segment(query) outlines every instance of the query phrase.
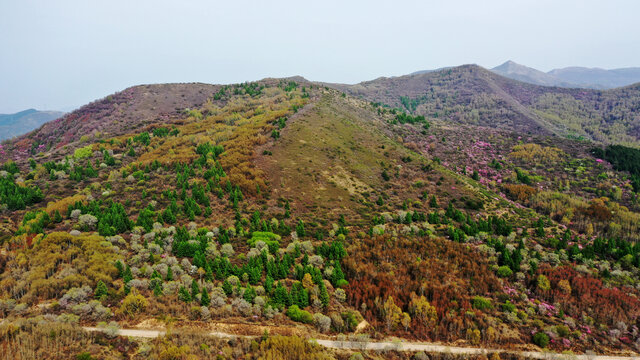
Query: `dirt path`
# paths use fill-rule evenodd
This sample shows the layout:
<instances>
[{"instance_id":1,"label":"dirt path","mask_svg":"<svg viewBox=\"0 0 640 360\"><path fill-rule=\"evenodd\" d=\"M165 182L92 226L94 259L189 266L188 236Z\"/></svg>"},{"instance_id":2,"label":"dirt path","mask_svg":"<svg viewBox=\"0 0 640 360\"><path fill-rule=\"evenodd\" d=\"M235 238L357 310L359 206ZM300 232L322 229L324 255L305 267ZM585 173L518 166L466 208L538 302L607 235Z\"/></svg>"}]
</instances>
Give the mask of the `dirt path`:
<instances>
[{"instance_id":1,"label":"dirt path","mask_svg":"<svg viewBox=\"0 0 640 360\"><path fill-rule=\"evenodd\" d=\"M461 355L485 355L496 352L514 352L524 357L536 359L584 360L629 360L636 359L640 360L640 356L628 356L580 355L566 355L548 352L539 352L509 351L498 349L492 349L468 347L460 347L443 345L431 343L420 343L399 341L395 342L359 342L320 339L315 341L320 345L328 348L356 350L362 351L367 350L378 351L382 350L409 351L415 352L420 351L436 353L447 353ZM141 338L155 338L163 335L167 332L160 330L120 329L117 335L122 336ZM224 338L253 337L251 336L230 334L222 332L215 331L208 334L211 336ZM87 331L100 331L100 329L95 327L82 327Z\"/></svg>"}]
</instances>

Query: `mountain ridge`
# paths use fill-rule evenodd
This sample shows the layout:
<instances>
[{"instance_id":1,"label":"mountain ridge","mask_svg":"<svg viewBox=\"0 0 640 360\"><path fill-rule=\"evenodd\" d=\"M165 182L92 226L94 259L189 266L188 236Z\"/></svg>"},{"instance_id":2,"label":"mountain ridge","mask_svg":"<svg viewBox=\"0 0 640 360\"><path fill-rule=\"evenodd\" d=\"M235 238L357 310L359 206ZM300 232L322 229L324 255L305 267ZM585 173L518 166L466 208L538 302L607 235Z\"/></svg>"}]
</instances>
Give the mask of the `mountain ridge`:
<instances>
[{"instance_id":1,"label":"mountain ridge","mask_svg":"<svg viewBox=\"0 0 640 360\"><path fill-rule=\"evenodd\" d=\"M60 117L64 115L64 112L48 110L40 111L32 108L11 114L0 114L0 141L25 134L26 133L37 128L45 123Z\"/></svg>"},{"instance_id":2,"label":"mountain ridge","mask_svg":"<svg viewBox=\"0 0 640 360\"><path fill-rule=\"evenodd\" d=\"M640 67L634 67L613 69L591 68L576 66L555 69L545 72L508 60L508 61L490 70L501 75L514 79L538 85L574 88L610 89L627 86L640 82Z\"/></svg>"}]
</instances>

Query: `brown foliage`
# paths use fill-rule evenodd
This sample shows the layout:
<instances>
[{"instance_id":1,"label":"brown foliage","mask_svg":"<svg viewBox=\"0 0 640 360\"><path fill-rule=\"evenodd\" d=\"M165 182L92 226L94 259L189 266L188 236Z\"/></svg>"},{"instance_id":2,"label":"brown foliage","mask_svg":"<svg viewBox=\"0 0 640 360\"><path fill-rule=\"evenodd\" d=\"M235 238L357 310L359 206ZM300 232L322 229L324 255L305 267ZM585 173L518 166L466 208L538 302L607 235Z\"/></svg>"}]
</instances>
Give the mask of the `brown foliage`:
<instances>
[{"instance_id":1,"label":"brown foliage","mask_svg":"<svg viewBox=\"0 0 640 360\"><path fill-rule=\"evenodd\" d=\"M551 284L551 289L543 294L553 301L561 303L566 314L575 317L580 317L583 313L587 313L598 321L612 325L620 320L628 324L635 323L640 315L640 301L631 288L620 289L606 287L601 280L589 275L581 275L574 268L567 266L554 268L547 267L540 270L549 280Z\"/></svg>"},{"instance_id":2,"label":"brown foliage","mask_svg":"<svg viewBox=\"0 0 640 360\"><path fill-rule=\"evenodd\" d=\"M353 244L349 252L350 256L345 261L345 273L350 281L347 291L349 303L359 309L365 318L373 325L380 329L384 328L384 301L392 296L396 305L404 311L416 312L416 300L412 300L416 295L421 296L434 307L436 314L430 311L424 316L414 316L411 327L411 334L404 334L420 338L437 337L447 340L462 338L470 324L464 315L467 310L471 310L470 299L475 295L485 295L499 290L499 283L493 272L489 270L486 260L479 254L463 245L440 238L396 239L380 236L361 240Z\"/></svg>"},{"instance_id":3,"label":"brown foliage","mask_svg":"<svg viewBox=\"0 0 640 360\"><path fill-rule=\"evenodd\" d=\"M611 211L607 208L606 201L609 199L603 198L598 198L590 201L589 206L585 208L580 208L579 210L582 214L600 221L606 221L611 219L613 215Z\"/></svg>"},{"instance_id":4,"label":"brown foliage","mask_svg":"<svg viewBox=\"0 0 640 360\"><path fill-rule=\"evenodd\" d=\"M537 189L528 185L520 184L505 184L503 187L505 191L510 198L524 203L528 203L530 198L538 192Z\"/></svg>"}]
</instances>

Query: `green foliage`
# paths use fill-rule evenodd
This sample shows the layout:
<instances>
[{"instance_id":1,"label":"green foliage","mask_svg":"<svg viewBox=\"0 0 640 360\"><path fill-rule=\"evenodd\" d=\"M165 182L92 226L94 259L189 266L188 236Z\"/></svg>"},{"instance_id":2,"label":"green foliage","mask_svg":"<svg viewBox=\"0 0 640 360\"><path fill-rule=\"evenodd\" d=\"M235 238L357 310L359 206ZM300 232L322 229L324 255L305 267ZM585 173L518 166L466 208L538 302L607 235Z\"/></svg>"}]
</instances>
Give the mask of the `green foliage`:
<instances>
[{"instance_id":1,"label":"green foliage","mask_svg":"<svg viewBox=\"0 0 640 360\"><path fill-rule=\"evenodd\" d=\"M63 219L62 218L61 214L60 214L59 210L56 209L54 212L53 222L56 223L61 223Z\"/></svg>"},{"instance_id":2,"label":"green foliage","mask_svg":"<svg viewBox=\"0 0 640 360\"><path fill-rule=\"evenodd\" d=\"M20 171L16 163L12 161L7 161L7 162L3 164L2 169L6 171L10 174L16 174L20 172Z\"/></svg>"},{"instance_id":3,"label":"green foliage","mask_svg":"<svg viewBox=\"0 0 640 360\"><path fill-rule=\"evenodd\" d=\"M545 291L549 291L551 288L550 282L546 276L541 274L540 274L537 279L537 286L540 290Z\"/></svg>"},{"instance_id":4,"label":"green foliage","mask_svg":"<svg viewBox=\"0 0 640 360\"><path fill-rule=\"evenodd\" d=\"M542 332L537 332L533 337L533 341L534 343L542 348L546 348L548 345L550 340L548 335L546 333Z\"/></svg>"},{"instance_id":5,"label":"green foliage","mask_svg":"<svg viewBox=\"0 0 640 360\"><path fill-rule=\"evenodd\" d=\"M233 289L231 283L226 279L225 279L222 285L222 288L224 292L227 296L231 296L233 292Z\"/></svg>"},{"instance_id":6,"label":"green foliage","mask_svg":"<svg viewBox=\"0 0 640 360\"><path fill-rule=\"evenodd\" d=\"M339 261L347 256L347 253L344 246L343 242L339 240L335 241L332 241L331 244L324 242L316 248L316 253L320 255L329 260L337 260Z\"/></svg>"},{"instance_id":7,"label":"green foliage","mask_svg":"<svg viewBox=\"0 0 640 360\"><path fill-rule=\"evenodd\" d=\"M424 116L420 115L414 116L404 113L400 113L396 115L394 123L398 123L403 124L407 123L412 124L423 124L424 129L428 129L430 127L430 123L426 120Z\"/></svg>"},{"instance_id":8,"label":"green foliage","mask_svg":"<svg viewBox=\"0 0 640 360\"><path fill-rule=\"evenodd\" d=\"M507 312L515 312L516 308L517 307L508 300L505 303L500 305L502 311Z\"/></svg>"},{"instance_id":9,"label":"green foliage","mask_svg":"<svg viewBox=\"0 0 640 360\"><path fill-rule=\"evenodd\" d=\"M479 296L474 296L472 299L472 304L473 308L480 310L486 310L493 309L493 306L490 299Z\"/></svg>"},{"instance_id":10,"label":"green foliage","mask_svg":"<svg viewBox=\"0 0 640 360\"><path fill-rule=\"evenodd\" d=\"M257 295L255 290L252 286L248 285L244 292L243 298L249 303L253 303L254 300Z\"/></svg>"},{"instance_id":11,"label":"green foliage","mask_svg":"<svg viewBox=\"0 0 640 360\"><path fill-rule=\"evenodd\" d=\"M148 132L144 132L137 135L132 138L133 142L138 143L145 145L149 145L150 143L150 136Z\"/></svg>"},{"instance_id":12,"label":"green foliage","mask_svg":"<svg viewBox=\"0 0 640 360\"><path fill-rule=\"evenodd\" d=\"M85 147L76 149L74 152L74 158L77 159L81 159L86 158L92 155L93 151L92 150L92 145L90 145Z\"/></svg>"},{"instance_id":13,"label":"green foliage","mask_svg":"<svg viewBox=\"0 0 640 360\"><path fill-rule=\"evenodd\" d=\"M208 307L210 304L211 303L209 294L205 286L202 287L200 303L203 307L204 306Z\"/></svg>"},{"instance_id":14,"label":"green foliage","mask_svg":"<svg viewBox=\"0 0 640 360\"><path fill-rule=\"evenodd\" d=\"M133 228L133 222L129 219L124 206L120 203L109 200L105 201L101 200L95 200L84 205L82 202L77 202L68 207L67 214L69 216L73 210L78 209L84 214L89 214L95 216L98 220L97 228L100 235L105 236L111 236L129 231Z\"/></svg>"},{"instance_id":15,"label":"green foliage","mask_svg":"<svg viewBox=\"0 0 640 360\"><path fill-rule=\"evenodd\" d=\"M75 358L77 360L94 360L94 359L89 352L83 352L78 354L77 354Z\"/></svg>"},{"instance_id":16,"label":"green foliage","mask_svg":"<svg viewBox=\"0 0 640 360\"><path fill-rule=\"evenodd\" d=\"M178 298L182 301L186 303L188 303L192 301L192 299L191 295L187 289L183 286L181 286L178 293Z\"/></svg>"},{"instance_id":17,"label":"green foliage","mask_svg":"<svg viewBox=\"0 0 640 360\"><path fill-rule=\"evenodd\" d=\"M100 280L97 285L94 293L94 297L97 299L102 299L108 295L108 291L107 287L103 281L101 280Z\"/></svg>"},{"instance_id":18,"label":"green foliage","mask_svg":"<svg viewBox=\"0 0 640 360\"><path fill-rule=\"evenodd\" d=\"M217 159L224 151L224 150L223 146L219 145L213 145L208 142L200 144L196 147L196 153L202 156L206 156L210 154L211 154L213 159Z\"/></svg>"},{"instance_id":19,"label":"green foliage","mask_svg":"<svg viewBox=\"0 0 640 360\"><path fill-rule=\"evenodd\" d=\"M280 239L281 239L280 235L275 234L270 232L266 232L254 231L252 234L251 238L247 240L248 246L254 247L257 241L262 241L268 246L270 253L275 253L280 246Z\"/></svg>"},{"instance_id":20,"label":"green foliage","mask_svg":"<svg viewBox=\"0 0 640 360\"><path fill-rule=\"evenodd\" d=\"M513 271L507 266L503 266L505 265L501 266L500 266L497 271L497 274L499 277L506 278L510 277L513 273Z\"/></svg>"},{"instance_id":21,"label":"green foliage","mask_svg":"<svg viewBox=\"0 0 640 360\"><path fill-rule=\"evenodd\" d=\"M151 231L156 215L154 211L148 208L143 208L140 212L138 217L136 221L136 225L139 226L143 227L147 232Z\"/></svg>"},{"instance_id":22,"label":"green foliage","mask_svg":"<svg viewBox=\"0 0 640 360\"><path fill-rule=\"evenodd\" d=\"M0 177L0 203L7 205L8 209L12 211L25 209L28 206L42 201L44 197L41 190L37 187L27 186L20 186L15 183L13 175L11 173L4 177Z\"/></svg>"},{"instance_id":23,"label":"green foliage","mask_svg":"<svg viewBox=\"0 0 640 360\"><path fill-rule=\"evenodd\" d=\"M296 232L299 237L303 237L306 235L304 222L301 220L300 219L298 223L296 226Z\"/></svg>"},{"instance_id":24,"label":"green foliage","mask_svg":"<svg viewBox=\"0 0 640 360\"><path fill-rule=\"evenodd\" d=\"M302 310L296 305L291 305L287 310L286 314L291 320L304 323L309 324L313 321L313 316L308 312L304 310Z\"/></svg>"},{"instance_id":25,"label":"green foliage","mask_svg":"<svg viewBox=\"0 0 640 360\"><path fill-rule=\"evenodd\" d=\"M610 162L616 170L623 171L628 171L631 175L632 185L635 192L640 192L640 150L619 145L610 145L605 148L606 149L596 148L591 151L596 156L602 158Z\"/></svg>"}]
</instances>

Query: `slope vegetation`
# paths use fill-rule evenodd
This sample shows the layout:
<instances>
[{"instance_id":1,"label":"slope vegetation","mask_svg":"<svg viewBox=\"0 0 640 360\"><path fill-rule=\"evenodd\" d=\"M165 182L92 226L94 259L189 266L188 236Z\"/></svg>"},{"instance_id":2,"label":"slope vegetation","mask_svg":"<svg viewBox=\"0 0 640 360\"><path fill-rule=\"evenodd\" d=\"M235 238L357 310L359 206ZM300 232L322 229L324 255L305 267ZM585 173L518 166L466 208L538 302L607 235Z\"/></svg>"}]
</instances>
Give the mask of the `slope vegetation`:
<instances>
[{"instance_id":1,"label":"slope vegetation","mask_svg":"<svg viewBox=\"0 0 640 360\"><path fill-rule=\"evenodd\" d=\"M603 91L586 89L574 89L538 86L509 79L474 65L466 65L434 72L391 78L382 78L354 85L330 85L353 96L428 117L432 121L441 121L458 124L468 124L501 129L527 134L553 135L638 147L640 143L638 110L640 106L640 85L634 85L624 88Z\"/></svg>"},{"instance_id":2,"label":"slope vegetation","mask_svg":"<svg viewBox=\"0 0 640 360\"><path fill-rule=\"evenodd\" d=\"M135 87L81 109L73 115L7 144L9 160L0 169L1 238L0 267L0 315L10 320L0 325L0 342L14 350L18 338L38 345L36 334L53 332L91 344L90 355L119 357L139 355L138 344L107 338L119 325L151 324L200 329L210 323L292 330L289 335L376 338L395 336L408 339L522 350L628 353L638 350L640 252L638 190L633 176L640 166L620 166L621 159L640 159L634 148L616 148L593 151L594 144L551 135L553 127L526 103L545 88L515 83L470 66L440 73L381 80L353 87L335 86L358 97L302 79L276 79L222 86L188 84ZM206 357L209 344L224 358L238 358L245 352L302 354L319 350L298 338L269 338L238 352L202 338L168 336L147 346L143 353ZM457 101L460 111L479 102L479 88L495 97L487 113L478 113L478 124L449 118L456 114L445 109ZM92 326L99 322L107 335L98 345L78 333L76 324ZM427 83L440 102L408 102L392 94L419 95ZM21 150L24 144L53 136L41 150ZM358 98L376 95L407 112ZM101 126L99 133L83 133L83 126ZM70 127L82 116L87 118L78 131ZM536 134L513 134L520 127ZM516 94L514 85L531 91ZM23 346L36 354L39 346Z\"/></svg>"}]
</instances>

